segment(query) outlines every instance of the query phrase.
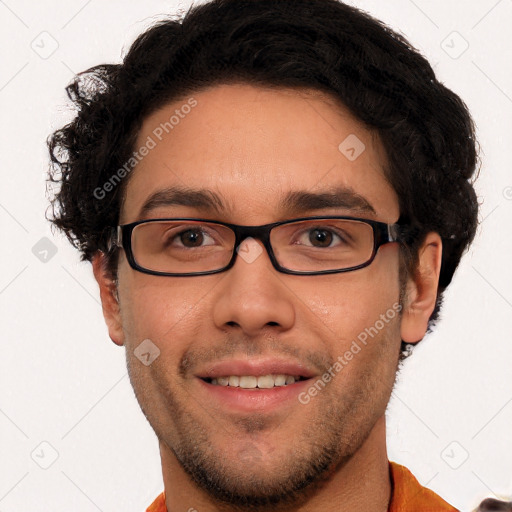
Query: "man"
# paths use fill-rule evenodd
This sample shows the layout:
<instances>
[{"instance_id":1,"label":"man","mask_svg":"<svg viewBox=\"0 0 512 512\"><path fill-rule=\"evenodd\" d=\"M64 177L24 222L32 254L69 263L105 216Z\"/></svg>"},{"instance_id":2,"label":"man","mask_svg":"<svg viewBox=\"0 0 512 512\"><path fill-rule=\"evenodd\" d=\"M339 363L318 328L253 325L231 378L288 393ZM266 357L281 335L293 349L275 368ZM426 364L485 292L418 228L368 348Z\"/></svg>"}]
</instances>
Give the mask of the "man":
<instances>
[{"instance_id":1,"label":"man","mask_svg":"<svg viewBox=\"0 0 512 512\"><path fill-rule=\"evenodd\" d=\"M61 184L54 200L54 222L92 263L111 340L125 347L129 375L140 406L159 440L165 489L147 511L406 511L457 510L433 492L421 486L407 468L387 460L385 412L406 345L419 343L438 315L443 294L476 231L478 207L471 181L477 160L473 123L463 101L437 81L429 64L402 37L360 11L335 0L216 0L190 9L183 18L158 23L137 39L121 65L100 65L78 76L67 92L79 109L74 121L51 136L52 180Z\"/></svg>"}]
</instances>

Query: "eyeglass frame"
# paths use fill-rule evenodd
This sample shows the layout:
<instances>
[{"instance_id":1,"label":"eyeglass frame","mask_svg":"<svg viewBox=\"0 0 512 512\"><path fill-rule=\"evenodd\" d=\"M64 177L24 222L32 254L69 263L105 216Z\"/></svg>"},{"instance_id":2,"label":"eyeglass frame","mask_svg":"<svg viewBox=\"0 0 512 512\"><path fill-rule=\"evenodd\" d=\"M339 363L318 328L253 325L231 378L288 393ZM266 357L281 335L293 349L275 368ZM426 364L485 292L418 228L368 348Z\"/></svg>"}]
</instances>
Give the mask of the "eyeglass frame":
<instances>
[{"instance_id":1,"label":"eyeglass frame","mask_svg":"<svg viewBox=\"0 0 512 512\"><path fill-rule=\"evenodd\" d=\"M187 277L220 273L228 270L233 267L238 255L237 249L246 238L251 237L262 242L273 266L278 272L294 275L319 275L348 272L367 267L373 262L380 247L388 243L400 243L405 244L407 235L411 234L410 225L404 223L401 216L395 224L389 224L375 220L348 216L315 216L311 217L303 217L257 226L247 226L234 224L208 219L190 217L182 218L165 218L145 219L118 226L113 229L113 235L109 241L109 252L114 246L124 249L131 268L140 272L151 275L171 277ZM217 270L183 273L174 273L150 270L139 265L135 259L132 248L132 234L135 227L142 224L164 221L196 221L220 225L230 228L235 233L235 242L231 259L227 265ZM359 265L342 269L315 271L294 271L281 266L277 261L270 240L270 231L276 227L295 222L323 219L351 220L369 224L373 231L373 249L370 259L364 263Z\"/></svg>"}]
</instances>

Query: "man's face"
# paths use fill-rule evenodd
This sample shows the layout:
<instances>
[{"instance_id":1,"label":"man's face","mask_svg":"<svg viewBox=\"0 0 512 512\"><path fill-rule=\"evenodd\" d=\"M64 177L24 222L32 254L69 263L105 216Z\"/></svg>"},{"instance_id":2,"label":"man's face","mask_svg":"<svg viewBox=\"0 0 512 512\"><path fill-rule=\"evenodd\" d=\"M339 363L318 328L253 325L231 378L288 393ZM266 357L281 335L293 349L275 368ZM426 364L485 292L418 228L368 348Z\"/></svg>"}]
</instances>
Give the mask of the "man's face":
<instances>
[{"instance_id":1,"label":"man's face","mask_svg":"<svg viewBox=\"0 0 512 512\"><path fill-rule=\"evenodd\" d=\"M162 455L168 465L184 468L200 486L216 497L240 504L247 497L253 504L271 502L272 497L291 498L301 489L340 468L370 440L382 435L384 414L396 374L400 342L400 319L388 313L399 300L399 246L393 243L382 246L371 265L353 272L311 276L289 275L275 271L265 250L251 263L238 256L234 267L224 273L189 277L160 277L131 270L122 251L119 266L119 295L124 341L130 378L142 409L160 440ZM128 223L147 218L197 217L244 225L259 225L298 217L328 215L352 215L394 224L400 215L396 194L384 177L385 155L382 144L344 109L330 105L320 96L286 90L271 90L242 85L218 86L193 95L197 103L159 142L153 131L184 105L186 100L167 105L145 119L136 144L136 150L152 137L157 143L136 167L128 183L119 223ZM282 199L292 191L331 192L341 187L350 189L370 202L376 213L342 207L295 211L283 210ZM219 196L227 209L213 210L190 206L159 204L141 218L140 209L154 193L173 186L210 190ZM310 377L293 385L264 390L217 386L200 377L218 376L219 372L234 376L285 373ZM146 338L159 348L161 354L147 367L133 353ZM353 133L366 147L354 161L338 145ZM313 395L308 391L330 368L333 377ZM352 342L369 329L372 333L357 353ZM340 371L333 368L340 357L344 362ZM352 348L353 358L344 356Z\"/></svg>"}]
</instances>

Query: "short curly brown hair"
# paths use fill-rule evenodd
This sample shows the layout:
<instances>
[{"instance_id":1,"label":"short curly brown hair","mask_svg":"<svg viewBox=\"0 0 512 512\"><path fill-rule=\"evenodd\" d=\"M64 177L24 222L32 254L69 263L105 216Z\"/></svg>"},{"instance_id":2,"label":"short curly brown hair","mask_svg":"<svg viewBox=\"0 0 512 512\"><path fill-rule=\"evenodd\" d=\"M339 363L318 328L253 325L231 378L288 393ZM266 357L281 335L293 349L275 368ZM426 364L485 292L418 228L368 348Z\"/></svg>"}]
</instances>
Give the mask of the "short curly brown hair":
<instances>
[{"instance_id":1,"label":"short curly brown hair","mask_svg":"<svg viewBox=\"0 0 512 512\"><path fill-rule=\"evenodd\" d=\"M60 184L52 199L52 221L82 253L82 259L90 260L97 251L108 252L111 229L117 225L122 197L129 175L101 200L94 193L132 156L135 141L143 120L161 106L213 85L238 82L259 86L319 90L335 98L349 109L354 116L379 135L387 152L389 165L385 172L399 199L401 218L418 227L417 237L400 251L406 274L414 272L417 261L417 250L427 233L434 230L442 237L443 253L437 301L429 323L437 319L444 291L450 283L463 253L473 240L477 226L478 203L473 184L478 161L474 125L467 108L461 99L437 80L427 60L400 35L366 13L336 0L215 0L190 8L185 14L161 20L137 38L121 64L102 64L78 74L66 91L78 110L75 119L47 139L51 161L49 180ZM114 275L117 265L117 253L109 252L109 269Z\"/></svg>"}]
</instances>

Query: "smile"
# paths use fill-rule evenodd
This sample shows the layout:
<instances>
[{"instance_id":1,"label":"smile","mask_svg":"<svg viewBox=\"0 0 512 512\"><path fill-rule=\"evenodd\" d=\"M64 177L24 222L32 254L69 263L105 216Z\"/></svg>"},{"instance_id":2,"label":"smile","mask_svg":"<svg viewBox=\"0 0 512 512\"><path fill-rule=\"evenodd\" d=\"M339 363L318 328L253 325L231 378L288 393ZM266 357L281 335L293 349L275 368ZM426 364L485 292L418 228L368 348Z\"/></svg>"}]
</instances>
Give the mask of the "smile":
<instances>
[{"instance_id":1,"label":"smile","mask_svg":"<svg viewBox=\"0 0 512 512\"><path fill-rule=\"evenodd\" d=\"M293 384L301 380L305 380L305 378L300 376L280 374L274 375L270 374L261 376L245 375L240 376L236 375L227 376L210 379L206 378L202 380L214 385L227 387L225 386L247 389L270 389L276 387L281 387Z\"/></svg>"}]
</instances>

